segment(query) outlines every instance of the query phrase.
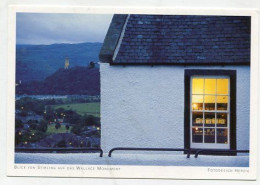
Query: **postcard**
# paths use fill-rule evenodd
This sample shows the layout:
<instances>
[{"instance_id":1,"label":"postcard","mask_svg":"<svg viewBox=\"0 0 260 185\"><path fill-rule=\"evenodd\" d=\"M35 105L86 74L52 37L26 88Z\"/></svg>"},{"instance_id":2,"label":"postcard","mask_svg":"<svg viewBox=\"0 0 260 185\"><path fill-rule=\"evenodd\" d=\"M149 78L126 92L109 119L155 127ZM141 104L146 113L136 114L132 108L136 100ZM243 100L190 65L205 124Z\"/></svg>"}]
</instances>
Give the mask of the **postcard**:
<instances>
[{"instance_id":1,"label":"postcard","mask_svg":"<svg viewBox=\"0 0 260 185\"><path fill-rule=\"evenodd\" d=\"M255 10L247 9L198 9L150 8L146 9L95 7L9 6L8 65L8 121L7 176L86 177L119 178L208 179L255 180L257 163L257 117L258 71L258 15Z\"/></svg>"}]
</instances>

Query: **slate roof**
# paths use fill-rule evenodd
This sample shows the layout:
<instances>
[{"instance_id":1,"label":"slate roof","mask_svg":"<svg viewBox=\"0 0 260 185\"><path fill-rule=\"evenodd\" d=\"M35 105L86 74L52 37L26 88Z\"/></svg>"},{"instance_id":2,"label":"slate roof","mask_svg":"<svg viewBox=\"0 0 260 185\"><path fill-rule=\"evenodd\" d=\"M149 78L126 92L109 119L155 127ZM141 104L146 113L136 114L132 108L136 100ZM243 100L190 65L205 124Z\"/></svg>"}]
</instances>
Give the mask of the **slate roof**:
<instances>
[{"instance_id":1,"label":"slate roof","mask_svg":"<svg viewBox=\"0 0 260 185\"><path fill-rule=\"evenodd\" d=\"M137 15L131 14L127 19L127 15L114 15L113 19L110 26L100 53L100 61L112 64L186 64L217 64L221 65L246 64L250 64L250 17L246 16L196 16L174 15Z\"/></svg>"}]
</instances>

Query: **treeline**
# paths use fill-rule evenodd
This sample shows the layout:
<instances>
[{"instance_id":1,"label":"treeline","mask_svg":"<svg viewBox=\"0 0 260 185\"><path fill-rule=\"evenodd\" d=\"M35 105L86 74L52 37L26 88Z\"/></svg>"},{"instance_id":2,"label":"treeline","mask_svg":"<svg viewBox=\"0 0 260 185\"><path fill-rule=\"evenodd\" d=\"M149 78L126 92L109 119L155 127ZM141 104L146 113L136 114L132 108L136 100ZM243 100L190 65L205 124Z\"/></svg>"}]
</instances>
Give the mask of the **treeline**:
<instances>
[{"instance_id":1,"label":"treeline","mask_svg":"<svg viewBox=\"0 0 260 185\"><path fill-rule=\"evenodd\" d=\"M43 81L33 81L19 84L19 81L16 87L16 94L19 95L27 94L28 95L50 95L48 94L57 95L75 95L75 94L79 95L83 94L88 95L100 95L100 76L98 68L80 67L74 67L70 69L60 69L53 74L49 76Z\"/></svg>"},{"instance_id":2,"label":"treeline","mask_svg":"<svg viewBox=\"0 0 260 185\"><path fill-rule=\"evenodd\" d=\"M41 45L16 45L16 77L17 81L23 80L21 82L27 81L38 80L42 81L48 76L52 74L64 65L65 59L67 57L69 57L70 63L70 67L81 66L88 66L90 61L98 61L99 52L102 46L102 43L81 43L77 44L63 44Z\"/></svg>"}]
</instances>

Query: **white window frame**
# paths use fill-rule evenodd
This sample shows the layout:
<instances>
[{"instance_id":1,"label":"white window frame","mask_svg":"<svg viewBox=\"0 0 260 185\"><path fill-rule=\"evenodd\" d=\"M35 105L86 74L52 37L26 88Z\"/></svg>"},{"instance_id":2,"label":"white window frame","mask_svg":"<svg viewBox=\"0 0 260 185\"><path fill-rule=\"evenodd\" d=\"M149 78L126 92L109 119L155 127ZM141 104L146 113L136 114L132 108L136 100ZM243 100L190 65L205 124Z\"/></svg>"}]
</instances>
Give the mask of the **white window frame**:
<instances>
[{"instance_id":1,"label":"white window frame","mask_svg":"<svg viewBox=\"0 0 260 185\"><path fill-rule=\"evenodd\" d=\"M193 148L213 149L230 149L230 84L230 78L229 76L225 76L203 75L194 75L191 77L190 84L190 133L190 147ZM216 117L217 113L227 113L227 127L217 127L217 123L216 125L215 123L215 127L205 127L205 121L203 122L203 126L198 128L203 128L203 133L202 137L203 137L202 143L193 143L192 140L193 135L192 132L192 128L196 126L192 126L192 112L202 112L203 114L203 120L205 120L204 117L204 113L206 112L215 113L215 122L216 124ZM193 94L196 95L203 95L203 110L197 110L193 111L192 108L192 83L194 78L204 79L203 94ZM216 81L216 90L215 94L205 94L205 79L224 79L228 79L228 94L217 94L217 80ZM214 95L216 99L218 95L219 96L228 96L228 104L227 109L226 111L222 110L217 110L217 102L215 99L215 110L213 111L209 110L205 110L205 106L204 102L205 98L204 97L205 95L209 95L213 96ZM215 130L215 143L204 143L204 128L210 128L210 129L214 128ZM226 128L228 129L227 134L227 144L217 143L217 128L222 129Z\"/></svg>"}]
</instances>

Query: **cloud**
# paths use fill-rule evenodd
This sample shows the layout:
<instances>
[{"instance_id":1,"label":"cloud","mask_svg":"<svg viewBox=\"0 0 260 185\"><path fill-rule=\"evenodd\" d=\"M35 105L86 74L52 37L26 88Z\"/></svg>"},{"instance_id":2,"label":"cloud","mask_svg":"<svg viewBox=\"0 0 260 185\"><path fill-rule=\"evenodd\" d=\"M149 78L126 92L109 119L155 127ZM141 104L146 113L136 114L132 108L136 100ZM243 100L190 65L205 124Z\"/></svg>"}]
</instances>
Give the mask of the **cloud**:
<instances>
[{"instance_id":1,"label":"cloud","mask_svg":"<svg viewBox=\"0 0 260 185\"><path fill-rule=\"evenodd\" d=\"M42 44L65 43L71 43L94 42L103 42L105 36L113 15L97 14L64 14L42 13L17 13L17 23L16 27L17 31L16 36L17 44Z\"/></svg>"}]
</instances>

